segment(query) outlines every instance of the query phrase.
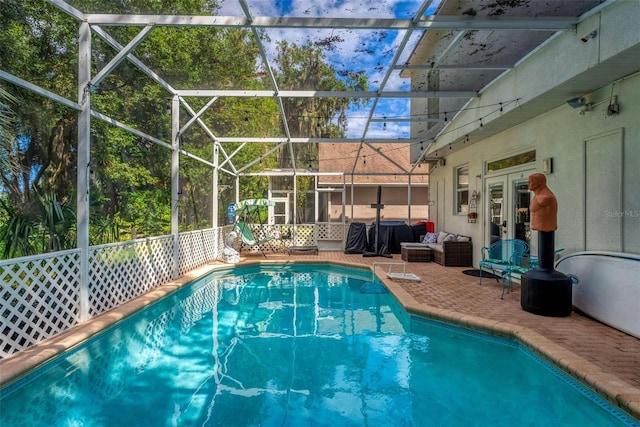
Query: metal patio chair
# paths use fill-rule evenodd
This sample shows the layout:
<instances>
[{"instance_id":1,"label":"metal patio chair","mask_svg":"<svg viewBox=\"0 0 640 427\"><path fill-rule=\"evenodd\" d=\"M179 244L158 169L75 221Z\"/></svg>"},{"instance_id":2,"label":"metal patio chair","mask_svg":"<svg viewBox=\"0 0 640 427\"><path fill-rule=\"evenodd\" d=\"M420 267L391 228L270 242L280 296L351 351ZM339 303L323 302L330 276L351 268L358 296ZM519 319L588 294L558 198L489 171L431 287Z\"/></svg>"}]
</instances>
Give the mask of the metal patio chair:
<instances>
[{"instance_id":1,"label":"metal patio chair","mask_svg":"<svg viewBox=\"0 0 640 427\"><path fill-rule=\"evenodd\" d=\"M517 263L522 262L522 257L529 253L529 245L521 239L505 239L494 242L488 247L482 247L481 250L482 259L479 264L480 276L479 284L482 285L482 274L485 268L490 270L495 277L497 282L499 277L502 279L503 291L503 296L506 278L504 271L509 272Z\"/></svg>"}]
</instances>

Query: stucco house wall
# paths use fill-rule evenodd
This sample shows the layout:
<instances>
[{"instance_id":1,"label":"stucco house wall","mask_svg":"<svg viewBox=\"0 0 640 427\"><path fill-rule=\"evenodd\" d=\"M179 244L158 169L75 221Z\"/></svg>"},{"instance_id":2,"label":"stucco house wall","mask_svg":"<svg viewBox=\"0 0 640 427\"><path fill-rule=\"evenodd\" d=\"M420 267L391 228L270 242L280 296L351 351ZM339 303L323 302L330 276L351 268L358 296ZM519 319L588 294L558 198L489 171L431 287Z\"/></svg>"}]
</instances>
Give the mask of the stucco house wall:
<instances>
[{"instance_id":1,"label":"stucco house wall","mask_svg":"<svg viewBox=\"0 0 640 427\"><path fill-rule=\"evenodd\" d=\"M438 138L429 154L438 153L447 160L445 165L439 164L430 175L430 199L436 202L430 214L438 229L472 236L474 244L474 265L478 264L481 246L487 245L487 201L485 185L487 179L507 171L488 173L486 169L487 162L536 149L536 161L531 166L514 168L525 179L531 172L542 172L542 159L553 158L553 172L547 175L548 185L559 201L558 229L556 233L556 247L565 248L564 254L584 250L616 250L640 254L640 67L640 57L636 54L640 45L640 35L632 21L639 18L640 7L632 2L619 2L599 13L580 26L577 35L591 28L598 28L599 39L597 43L583 43L576 34L564 34L552 40L516 68L484 90L480 99L472 101L469 106L488 105L510 99L519 99L519 105L534 105L532 117L521 123L509 126L485 138L481 129L474 137L473 131L461 125L479 120L478 109L470 108L457 116L446 135ZM573 108L565 102L569 97L559 89L575 80L586 79L587 72L595 67L606 68L608 59L622 57L632 70L623 77L615 77L591 92L575 94L586 97L591 106L591 112ZM470 192L475 189L481 193L478 209L479 217L477 223L469 223L466 216L454 214L455 168L465 164L469 166ZM612 100L614 95L621 111L613 116L606 113ZM469 143L460 143L466 132L472 136ZM537 252L536 232L532 240L533 252ZM447 150L449 143L456 144L453 150ZM517 114L518 105L514 104L512 112Z\"/></svg>"},{"instance_id":2,"label":"stucco house wall","mask_svg":"<svg viewBox=\"0 0 640 427\"><path fill-rule=\"evenodd\" d=\"M559 207L556 247L565 248L566 253L584 250L610 250L618 247L624 252L640 253L640 156L640 72L616 83L620 113L610 116L606 113L612 88L610 84L589 95L596 103L592 111L582 114L568 105L564 105L510 129L446 156L446 167L438 166L431 175L432 194L439 209L436 221L436 228L472 236L474 243L474 264L478 262L480 247L488 243L485 238L487 203L483 184L476 189L481 192L478 223L468 223L466 215L454 215L454 174L457 167L468 164L472 191L476 175L480 175L483 183L487 178L509 172L507 170L492 174L486 172L486 162L535 149L536 161L532 168L517 167L513 170L526 177L533 172L542 172L542 159L553 157L553 172L547 175L547 183L558 199ZM592 212L587 209L586 173L599 173L621 177L619 203L612 203L608 209ZM593 219L600 222L603 229L610 230L610 221L620 221L620 232L601 234L602 244L599 248L593 241L587 247L586 234L598 236L598 229L586 230L588 215L592 216L591 227L596 226ZM586 170L587 145L600 139L611 148L604 146L598 153L603 170ZM607 185L594 189L598 192L611 193L617 190Z\"/></svg>"}]
</instances>

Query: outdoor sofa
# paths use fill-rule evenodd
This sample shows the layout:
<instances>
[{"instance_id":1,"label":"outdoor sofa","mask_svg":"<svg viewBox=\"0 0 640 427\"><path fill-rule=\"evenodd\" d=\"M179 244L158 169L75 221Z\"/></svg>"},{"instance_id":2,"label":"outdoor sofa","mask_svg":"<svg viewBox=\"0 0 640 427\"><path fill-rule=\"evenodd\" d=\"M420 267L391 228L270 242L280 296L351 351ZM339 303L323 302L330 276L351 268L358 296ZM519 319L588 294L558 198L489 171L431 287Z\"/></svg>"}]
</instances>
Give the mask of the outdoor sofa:
<instances>
[{"instance_id":1,"label":"outdoor sofa","mask_svg":"<svg viewBox=\"0 0 640 427\"><path fill-rule=\"evenodd\" d=\"M444 266L456 266L463 267L472 266L473 257L472 252L472 243L471 238L467 236L463 236L452 233L442 231L438 233L426 233L421 242L431 249L433 254L433 261Z\"/></svg>"}]
</instances>

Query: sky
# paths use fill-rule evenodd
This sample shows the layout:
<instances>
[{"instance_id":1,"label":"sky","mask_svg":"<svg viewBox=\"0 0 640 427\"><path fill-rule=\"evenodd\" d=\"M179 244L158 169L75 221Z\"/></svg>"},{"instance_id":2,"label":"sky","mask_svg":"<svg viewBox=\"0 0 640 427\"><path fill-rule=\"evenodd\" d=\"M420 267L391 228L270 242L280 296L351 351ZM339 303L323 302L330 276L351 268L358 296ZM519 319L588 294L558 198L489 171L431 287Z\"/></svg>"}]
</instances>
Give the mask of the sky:
<instances>
[{"instance_id":1,"label":"sky","mask_svg":"<svg viewBox=\"0 0 640 427\"><path fill-rule=\"evenodd\" d=\"M338 41L334 45L335 49L325 49L327 59L339 71L364 71L369 80L369 90L374 91L379 89L405 35L406 31L382 30L302 29L276 29L272 28L267 31L271 41L263 40L267 54L271 58L275 57L275 48L277 41L283 39L300 44L304 43L308 40L322 40L330 38ZM377 18L392 18L409 19L413 17L422 4L423 0L381 0L377 1L365 0L247 0L252 15L255 16ZM390 121L386 123L371 123L366 135L367 138L410 138L410 122L396 122ZM409 99L379 99L374 118L385 118L410 117ZM372 102L365 107L361 108L351 108L348 114L347 136L353 138L362 138ZM401 78L397 70L392 72L383 88L384 91L410 91L410 79ZM244 15L237 0L224 0L219 15ZM397 63L402 64L406 62L421 35L420 31L414 31ZM436 0L427 12L428 15L441 0Z\"/></svg>"}]
</instances>

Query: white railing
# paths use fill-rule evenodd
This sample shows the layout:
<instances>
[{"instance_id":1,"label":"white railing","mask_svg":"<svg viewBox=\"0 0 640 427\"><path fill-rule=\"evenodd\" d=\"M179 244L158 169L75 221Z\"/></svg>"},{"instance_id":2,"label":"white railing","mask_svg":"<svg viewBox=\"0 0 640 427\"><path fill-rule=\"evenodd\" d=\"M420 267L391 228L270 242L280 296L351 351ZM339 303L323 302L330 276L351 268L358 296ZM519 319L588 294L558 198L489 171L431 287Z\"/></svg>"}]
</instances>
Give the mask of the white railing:
<instances>
[{"instance_id":1,"label":"white railing","mask_svg":"<svg viewBox=\"0 0 640 427\"><path fill-rule=\"evenodd\" d=\"M96 316L172 280L173 276L173 236L161 236L152 238L138 239L133 241L96 246L89 249L89 317Z\"/></svg>"},{"instance_id":2,"label":"white railing","mask_svg":"<svg viewBox=\"0 0 640 427\"><path fill-rule=\"evenodd\" d=\"M225 230L229 231L231 227L223 227L215 229L209 229L180 233L179 237L178 272L178 277L212 260L219 259L224 247L224 240Z\"/></svg>"},{"instance_id":3,"label":"white railing","mask_svg":"<svg viewBox=\"0 0 640 427\"><path fill-rule=\"evenodd\" d=\"M318 236L318 230L324 230L326 236L328 226L321 224L300 224L296 225L288 224L249 224L250 228L257 240L268 235L275 239L261 245L251 246L241 243L241 251L256 251L261 250L265 251L274 250L285 250L289 247L294 246L316 246L318 240L323 240L322 236ZM331 238L343 241L345 237L341 223L336 229L340 230L340 234L333 231ZM229 226L228 232L233 228Z\"/></svg>"},{"instance_id":4,"label":"white railing","mask_svg":"<svg viewBox=\"0 0 640 427\"><path fill-rule=\"evenodd\" d=\"M0 358L5 358L69 329L80 322L81 305L80 290L81 250L75 249L64 251L0 261ZM89 281L88 288L89 298L87 312L92 317L118 306L173 279L173 236L160 236L124 242L90 247L88 258ZM181 275L219 257L223 247L221 228L181 233L179 239L177 269L175 276Z\"/></svg>"},{"instance_id":5,"label":"white railing","mask_svg":"<svg viewBox=\"0 0 640 427\"><path fill-rule=\"evenodd\" d=\"M0 262L0 283L2 287L0 302L0 357L6 357L66 330L79 322L80 316L80 250L69 250L56 253L25 257Z\"/></svg>"},{"instance_id":6,"label":"white railing","mask_svg":"<svg viewBox=\"0 0 640 427\"><path fill-rule=\"evenodd\" d=\"M0 360L58 334L80 323L82 311L88 312L90 318L110 310L208 262L222 259L225 237L232 227L228 225L215 229L209 229L180 233L178 239L177 269L174 273L173 236L163 236L90 247L88 255L88 307L82 307L80 295L81 250L77 249L0 261ZM313 224L296 226L295 238L285 241L284 245L314 245L316 232ZM286 234L293 226L276 226L264 231Z\"/></svg>"}]
</instances>

